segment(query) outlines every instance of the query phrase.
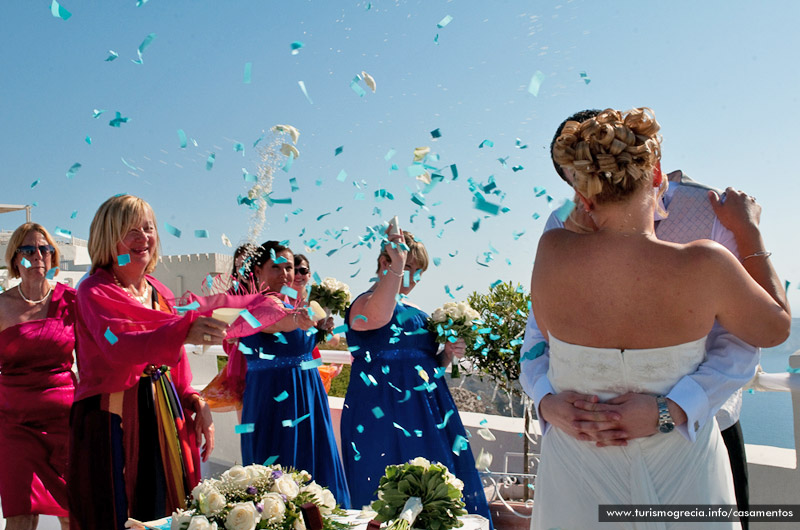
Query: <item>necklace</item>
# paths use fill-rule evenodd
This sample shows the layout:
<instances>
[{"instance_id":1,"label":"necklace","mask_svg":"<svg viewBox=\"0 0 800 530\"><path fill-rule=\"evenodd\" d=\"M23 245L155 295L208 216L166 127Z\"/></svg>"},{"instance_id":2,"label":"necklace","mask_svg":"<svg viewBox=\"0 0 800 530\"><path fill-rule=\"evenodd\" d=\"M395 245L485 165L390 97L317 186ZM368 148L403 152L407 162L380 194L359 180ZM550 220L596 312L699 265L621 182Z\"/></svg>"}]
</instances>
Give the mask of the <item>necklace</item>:
<instances>
[{"instance_id":1,"label":"necklace","mask_svg":"<svg viewBox=\"0 0 800 530\"><path fill-rule=\"evenodd\" d=\"M18 291L22 299L27 302L33 304L38 304L44 302L48 298L52 291L52 287L48 284L48 290L46 294L41 298L37 300L32 300L26 297L23 292L21 288L21 283L18 287Z\"/></svg>"},{"instance_id":2,"label":"necklace","mask_svg":"<svg viewBox=\"0 0 800 530\"><path fill-rule=\"evenodd\" d=\"M115 274L114 275L114 280L117 285L131 297L143 305L147 306L149 297L148 294L149 288L149 284L146 284L143 294L139 295L131 288L123 286Z\"/></svg>"}]
</instances>

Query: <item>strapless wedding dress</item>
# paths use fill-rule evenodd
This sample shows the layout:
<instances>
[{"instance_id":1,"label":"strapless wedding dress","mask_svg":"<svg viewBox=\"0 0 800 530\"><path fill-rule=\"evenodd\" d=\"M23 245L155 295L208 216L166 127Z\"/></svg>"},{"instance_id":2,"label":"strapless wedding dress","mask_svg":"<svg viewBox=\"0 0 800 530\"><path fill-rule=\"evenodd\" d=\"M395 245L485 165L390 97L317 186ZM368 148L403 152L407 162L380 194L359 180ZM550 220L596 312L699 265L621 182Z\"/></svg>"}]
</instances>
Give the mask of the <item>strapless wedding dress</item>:
<instances>
[{"instance_id":1,"label":"strapless wedding dress","mask_svg":"<svg viewBox=\"0 0 800 530\"><path fill-rule=\"evenodd\" d=\"M535 486L532 530L563 529L618 528L630 529L715 528L740 528L739 523L659 522L598 523L598 505L736 504L728 456L715 419L698 431L695 443L690 443L678 430L629 441L628 446L599 448L592 442L578 441L556 428L550 428L542 440L541 459ZM560 341L551 335L549 379L556 392L571 390L582 393L598 395L602 402L627 392L666 395L683 376L694 371L705 356L705 338L671 347L628 350L579 346Z\"/></svg>"}]
</instances>

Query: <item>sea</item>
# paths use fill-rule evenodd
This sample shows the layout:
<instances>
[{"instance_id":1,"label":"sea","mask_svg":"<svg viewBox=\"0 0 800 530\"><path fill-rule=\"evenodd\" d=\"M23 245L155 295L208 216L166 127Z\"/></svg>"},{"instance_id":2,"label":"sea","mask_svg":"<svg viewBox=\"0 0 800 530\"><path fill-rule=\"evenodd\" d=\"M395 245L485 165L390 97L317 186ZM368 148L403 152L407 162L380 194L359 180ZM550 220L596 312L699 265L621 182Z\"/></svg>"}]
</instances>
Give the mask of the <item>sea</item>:
<instances>
[{"instance_id":1,"label":"sea","mask_svg":"<svg viewBox=\"0 0 800 530\"><path fill-rule=\"evenodd\" d=\"M794 419L792 407L791 396L789 392L755 392L745 391L740 419L745 443L772 446L791 449L795 449L794 430L793 423ZM793 319L791 335L787 341L776 347L762 350L761 359L761 364L763 371L771 373L785 373L789 367L789 356L800 349L800 319Z\"/></svg>"}]
</instances>

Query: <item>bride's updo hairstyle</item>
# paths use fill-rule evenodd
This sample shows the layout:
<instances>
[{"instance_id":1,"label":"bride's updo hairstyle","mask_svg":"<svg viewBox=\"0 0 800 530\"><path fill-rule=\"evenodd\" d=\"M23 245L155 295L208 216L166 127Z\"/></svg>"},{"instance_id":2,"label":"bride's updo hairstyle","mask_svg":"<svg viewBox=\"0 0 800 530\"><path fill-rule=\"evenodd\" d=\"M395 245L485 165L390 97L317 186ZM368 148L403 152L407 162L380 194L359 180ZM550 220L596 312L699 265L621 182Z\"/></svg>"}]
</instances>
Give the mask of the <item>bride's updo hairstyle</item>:
<instances>
[{"instance_id":1,"label":"bride's updo hairstyle","mask_svg":"<svg viewBox=\"0 0 800 530\"><path fill-rule=\"evenodd\" d=\"M652 183L653 171L660 158L660 128L651 109L644 107L622 112L612 109L606 109L595 117L582 122L570 121L566 123L553 148L553 158L560 166L574 169L573 188L585 197L592 198L598 203L615 202L623 200L646 183Z\"/></svg>"}]
</instances>

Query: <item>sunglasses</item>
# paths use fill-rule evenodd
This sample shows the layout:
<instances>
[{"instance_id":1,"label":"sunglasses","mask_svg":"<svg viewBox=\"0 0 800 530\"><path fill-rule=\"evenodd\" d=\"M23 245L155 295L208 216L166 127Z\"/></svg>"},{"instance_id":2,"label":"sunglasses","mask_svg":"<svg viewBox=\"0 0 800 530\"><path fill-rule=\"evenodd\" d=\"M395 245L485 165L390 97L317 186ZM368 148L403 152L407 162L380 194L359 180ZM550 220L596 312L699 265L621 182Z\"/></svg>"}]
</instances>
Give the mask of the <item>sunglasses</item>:
<instances>
[{"instance_id":1,"label":"sunglasses","mask_svg":"<svg viewBox=\"0 0 800 530\"><path fill-rule=\"evenodd\" d=\"M296 274L306 275L310 273L310 269L306 267L300 267L296 268Z\"/></svg>"},{"instance_id":2,"label":"sunglasses","mask_svg":"<svg viewBox=\"0 0 800 530\"><path fill-rule=\"evenodd\" d=\"M33 256L37 251L43 255L54 254L55 248L51 245L34 246L32 245L24 245L17 248L16 252L24 256Z\"/></svg>"}]
</instances>

